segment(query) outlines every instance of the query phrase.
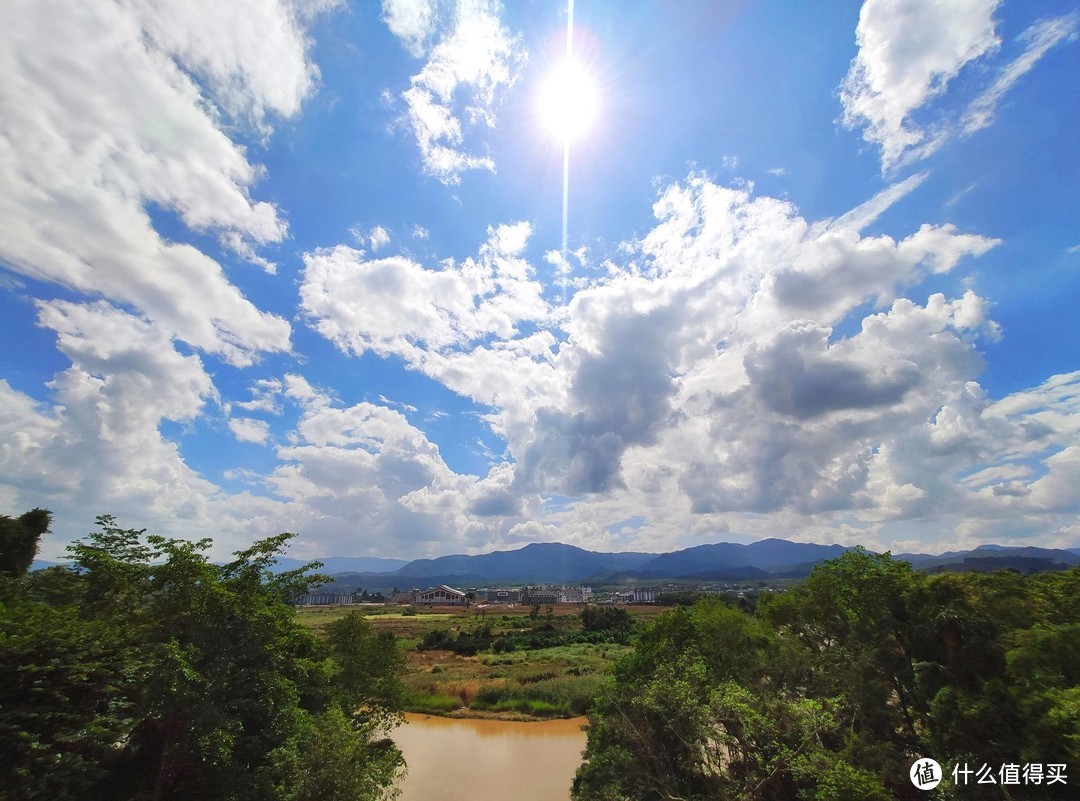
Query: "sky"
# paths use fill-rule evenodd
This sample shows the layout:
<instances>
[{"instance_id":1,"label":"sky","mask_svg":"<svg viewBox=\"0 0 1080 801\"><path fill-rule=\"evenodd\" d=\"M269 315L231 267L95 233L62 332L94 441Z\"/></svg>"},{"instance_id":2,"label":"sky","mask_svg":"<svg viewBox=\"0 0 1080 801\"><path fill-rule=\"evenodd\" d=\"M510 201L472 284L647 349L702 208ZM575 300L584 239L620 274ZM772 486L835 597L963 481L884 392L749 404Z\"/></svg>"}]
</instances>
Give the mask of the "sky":
<instances>
[{"instance_id":1,"label":"sky","mask_svg":"<svg viewBox=\"0 0 1080 801\"><path fill-rule=\"evenodd\" d=\"M289 555L423 557L558 541L596 550L664 551L718 541L749 542L768 537L933 553L985 544L1080 547L1080 195L1080 3L983 0L802 3L493 2L489 0L186 0L0 0L0 311L0 513L50 508L55 520L38 556L54 560L102 514L166 536L213 539L217 559L279 531L297 532Z\"/></svg>"}]
</instances>

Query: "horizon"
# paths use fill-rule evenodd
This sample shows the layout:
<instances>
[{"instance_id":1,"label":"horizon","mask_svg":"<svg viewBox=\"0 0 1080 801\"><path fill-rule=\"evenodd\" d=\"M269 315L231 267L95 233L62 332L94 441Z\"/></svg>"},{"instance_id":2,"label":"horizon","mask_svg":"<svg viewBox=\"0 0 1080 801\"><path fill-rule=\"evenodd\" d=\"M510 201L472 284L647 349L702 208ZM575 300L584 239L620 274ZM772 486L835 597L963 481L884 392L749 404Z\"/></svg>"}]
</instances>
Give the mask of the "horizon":
<instances>
[{"instance_id":1,"label":"horizon","mask_svg":"<svg viewBox=\"0 0 1080 801\"><path fill-rule=\"evenodd\" d=\"M17 0L2 32L4 130L0 132L0 310L6 333L0 368L0 514L48 507L55 517L40 558L53 562L103 514L163 536L212 539L215 560L280 531L298 532L289 557L393 552L408 560L474 554L552 541L601 552L673 552L715 537L755 540L794 530L802 541L901 553L944 553L982 546L1076 548L1080 542L1080 328L1072 321L1080 296L1080 152L1073 141L1080 126L1080 0L1054 8L988 0L947 8L902 0L820 9L778 3L526 6L487 0L384 0L379 6L330 0L171 5Z\"/></svg>"},{"instance_id":2,"label":"horizon","mask_svg":"<svg viewBox=\"0 0 1080 801\"><path fill-rule=\"evenodd\" d=\"M877 551L857 543L852 545L827 544L794 540L773 536L746 543L727 541L721 541L702 543L670 551L602 551L590 549L582 549L589 552L607 555L615 555L630 553L653 556L660 556L694 548L721 545L729 545L750 546L770 541L826 547L836 545L848 549L861 547L870 552L877 553L889 553L894 557L903 555L943 557L949 555L972 552L979 549L1002 549L1044 546L1003 546L997 543L982 543L971 549L965 549L958 551L948 550L935 553L931 551L894 553L890 551ZM399 561L404 563L402 567L416 561L433 560L450 557L475 557L489 555L495 553L513 553L535 545L554 545L580 548L580 546L554 541L525 543L517 547L474 553L450 553L408 559L400 557L377 556L368 554L356 556L335 554L314 556L309 559L299 560L285 553L282 558L294 561L316 561L336 559L372 559L384 561ZM1067 545L1047 550L1060 550L1068 552L1080 552L1080 541L1075 545ZM66 564L53 560L35 558L33 563ZM376 573L385 571L365 571Z\"/></svg>"}]
</instances>

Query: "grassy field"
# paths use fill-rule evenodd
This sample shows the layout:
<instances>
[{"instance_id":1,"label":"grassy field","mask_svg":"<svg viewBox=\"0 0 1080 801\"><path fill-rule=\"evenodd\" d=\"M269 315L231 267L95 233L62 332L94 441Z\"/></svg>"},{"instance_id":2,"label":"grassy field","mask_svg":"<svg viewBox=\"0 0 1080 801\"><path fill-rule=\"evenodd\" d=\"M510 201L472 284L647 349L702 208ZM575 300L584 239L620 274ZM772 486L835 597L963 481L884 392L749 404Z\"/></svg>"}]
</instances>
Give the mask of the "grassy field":
<instances>
[{"instance_id":1,"label":"grassy field","mask_svg":"<svg viewBox=\"0 0 1080 801\"><path fill-rule=\"evenodd\" d=\"M361 610L348 607L306 608L299 611L301 621L317 630L331 621L358 610L376 630L393 632L406 654L408 710L445 715L521 719L577 716L587 711L591 698L606 677L614 660L629 650L629 646L610 643L581 643L503 652L481 651L472 657L445 650L420 650L417 645L432 631L441 630L453 635L487 626L495 636L526 634L539 629L569 633L581 631L580 607L573 605L554 605L534 614L530 607L433 608L407 612L398 607L365 607ZM626 607L635 619L651 617L663 610L657 606Z\"/></svg>"}]
</instances>

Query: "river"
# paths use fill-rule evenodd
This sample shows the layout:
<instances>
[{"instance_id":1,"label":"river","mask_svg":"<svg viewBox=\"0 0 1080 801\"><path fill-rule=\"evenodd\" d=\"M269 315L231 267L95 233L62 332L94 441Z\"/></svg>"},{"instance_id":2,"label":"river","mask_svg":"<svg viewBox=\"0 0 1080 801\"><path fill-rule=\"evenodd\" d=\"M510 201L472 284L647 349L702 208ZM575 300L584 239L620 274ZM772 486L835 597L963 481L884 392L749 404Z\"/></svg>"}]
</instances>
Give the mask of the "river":
<instances>
[{"instance_id":1,"label":"river","mask_svg":"<svg viewBox=\"0 0 1080 801\"><path fill-rule=\"evenodd\" d=\"M392 733L408 764L408 774L403 783L399 801L567 801L573 776L580 763L586 739L582 728L585 718L527 723L492 720L454 719L408 713L405 724Z\"/></svg>"}]
</instances>

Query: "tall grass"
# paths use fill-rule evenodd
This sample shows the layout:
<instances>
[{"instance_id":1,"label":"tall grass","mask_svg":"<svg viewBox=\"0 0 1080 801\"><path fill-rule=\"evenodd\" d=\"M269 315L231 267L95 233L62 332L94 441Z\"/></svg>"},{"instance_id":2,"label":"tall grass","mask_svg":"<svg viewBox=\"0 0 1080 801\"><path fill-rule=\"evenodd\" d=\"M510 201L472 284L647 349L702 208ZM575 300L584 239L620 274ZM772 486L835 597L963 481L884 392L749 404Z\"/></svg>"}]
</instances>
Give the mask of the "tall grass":
<instances>
[{"instance_id":1,"label":"tall grass","mask_svg":"<svg viewBox=\"0 0 1080 801\"><path fill-rule=\"evenodd\" d=\"M426 712L436 714L444 714L459 709L464 705L461 699L456 696L417 692L409 694L406 701L406 709L417 712Z\"/></svg>"}]
</instances>

